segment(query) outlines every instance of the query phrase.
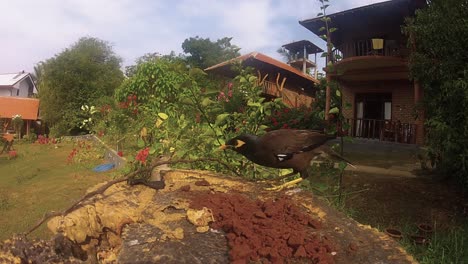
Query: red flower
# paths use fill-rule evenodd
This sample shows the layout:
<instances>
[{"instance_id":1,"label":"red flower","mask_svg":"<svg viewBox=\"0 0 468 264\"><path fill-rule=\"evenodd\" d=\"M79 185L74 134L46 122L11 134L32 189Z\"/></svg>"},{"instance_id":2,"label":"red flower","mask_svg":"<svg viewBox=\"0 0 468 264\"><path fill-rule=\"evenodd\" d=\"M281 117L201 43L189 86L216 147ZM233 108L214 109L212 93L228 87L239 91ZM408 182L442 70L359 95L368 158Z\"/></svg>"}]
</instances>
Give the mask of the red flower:
<instances>
[{"instance_id":1,"label":"red flower","mask_svg":"<svg viewBox=\"0 0 468 264\"><path fill-rule=\"evenodd\" d=\"M17 157L17 152L14 150L10 150L8 153L8 155L10 159L13 158Z\"/></svg>"},{"instance_id":2,"label":"red flower","mask_svg":"<svg viewBox=\"0 0 468 264\"><path fill-rule=\"evenodd\" d=\"M136 155L136 160L138 160L142 165L146 164L147 158L149 154L149 149L147 146L146 148L138 152L137 157Z\"/></svg>"},{"instance_id":3,"label":"red flower","mask_svg":"<svg viewBox=\"0 0 468 264\"><path fill-rule=\"evenodd\" d=\"M291 110L289 108L285 108L283 109L284 113L287 113Z\"/></svg>"},{"instance_id":4,"label":"red flower","mask_svg":"<svg viewBox=\"0 0 468 264\"><path fill-rule=\"evenodd\" d=\"M288 124L283 124L283 127L281 128L288 129L289 128Z\"/></svg>"},{"instance_id":5,"label":"red flower","mask_svg":"<svg viewBox=\"0 0 468 264\"><path fill-rule=\"evenodd\" d=\"M118 151L117 154L118 156L123 157L123 152L122 151Z\"/></svg>"}]
</instances>

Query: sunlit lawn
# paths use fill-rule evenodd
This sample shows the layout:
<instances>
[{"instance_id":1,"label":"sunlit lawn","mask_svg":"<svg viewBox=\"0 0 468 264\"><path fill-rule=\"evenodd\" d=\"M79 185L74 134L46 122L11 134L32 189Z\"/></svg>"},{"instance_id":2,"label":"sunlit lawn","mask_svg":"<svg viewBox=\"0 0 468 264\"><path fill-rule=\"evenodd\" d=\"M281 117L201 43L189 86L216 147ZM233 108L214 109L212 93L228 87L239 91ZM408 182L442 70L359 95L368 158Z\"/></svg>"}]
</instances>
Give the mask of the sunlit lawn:
<instances>
[{"instance_id":1,"label":"sunlit lawn","mask_svg":"<svg viewBox=\"0 0 468 264\"><path fill-rule=\"evenodd\" d=\"M74 146L71 142L57 144L58 148L53 145L28 144L24 143L15 145L18 155L15 159L9 160L6 155L0 155L0 241L16 233L27 232L46 212L65 209L84 194L88 188L100 182L108 180L117 175L117 171L111 171L103 173L92 172L92 168L102 162L98 157L93 161L86 164L81 163L67 164L67 158ZM45 238L51 234L44 225L32 234L33 237Z\"/></svg>"}]
</instances>

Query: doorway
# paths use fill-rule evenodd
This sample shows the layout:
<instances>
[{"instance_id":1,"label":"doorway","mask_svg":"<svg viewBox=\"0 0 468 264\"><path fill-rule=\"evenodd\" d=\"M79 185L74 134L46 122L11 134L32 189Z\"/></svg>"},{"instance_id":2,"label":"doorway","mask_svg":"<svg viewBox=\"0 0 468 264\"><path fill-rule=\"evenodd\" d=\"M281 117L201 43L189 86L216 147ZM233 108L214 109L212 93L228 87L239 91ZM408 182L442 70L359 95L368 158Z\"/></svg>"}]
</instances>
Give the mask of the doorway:
<instances>
[{"instance_id":1,"label":"doorway","mask_svg":"<svg viewBox=\"0 0 468 264\"><path fill-rule=\"evenodd\" d=\"M379 138L381 130L384 126L386 120L391 120L392 116L392 93L357 93L355 97L355 103L356 107L355 116L355 134L357 137L374 138Z\"/></svg>"}]
</instances>

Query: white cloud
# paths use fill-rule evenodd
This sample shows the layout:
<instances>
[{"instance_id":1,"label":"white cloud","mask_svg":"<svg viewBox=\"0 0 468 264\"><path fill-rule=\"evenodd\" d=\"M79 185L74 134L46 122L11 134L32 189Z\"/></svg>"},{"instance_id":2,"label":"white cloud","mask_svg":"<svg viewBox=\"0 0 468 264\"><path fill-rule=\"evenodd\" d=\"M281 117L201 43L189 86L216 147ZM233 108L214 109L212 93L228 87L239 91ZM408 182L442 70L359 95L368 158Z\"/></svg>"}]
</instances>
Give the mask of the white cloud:
<instances>
[{"instance_id":1,"label":"white cloud","mask_svg":"<svg viewBox=\"0 0 468 264\"><path fill-rule=\"evenodd\" d=\"M172 50L181 53L181 44L184 39L195 36L208 37L214 40L224 37L233 37L233 43L241 47L243 53L255 50L266 53L271 56L278 57L275 51L280 46L293 40L308 39L314 40L314 35L298 24L299 20L314 17L319 10L318 1L308 0L283 1L279 0L240 0L236 1L226 0L182 0L178 1L152 0L72 0L68 1L56 0L24 0L20 1L0 0L0 9L3 13L0 17L0 72L30 71L37 62L48 59L68 47L82 36L93 36L110 42L114 47L115 52L124 58L124 64L130 64L138 57L148 52L168 53ZM377 0L332 1L330 9L339 11L349 8L381 1Z\"/></svg>"}]
</instances>

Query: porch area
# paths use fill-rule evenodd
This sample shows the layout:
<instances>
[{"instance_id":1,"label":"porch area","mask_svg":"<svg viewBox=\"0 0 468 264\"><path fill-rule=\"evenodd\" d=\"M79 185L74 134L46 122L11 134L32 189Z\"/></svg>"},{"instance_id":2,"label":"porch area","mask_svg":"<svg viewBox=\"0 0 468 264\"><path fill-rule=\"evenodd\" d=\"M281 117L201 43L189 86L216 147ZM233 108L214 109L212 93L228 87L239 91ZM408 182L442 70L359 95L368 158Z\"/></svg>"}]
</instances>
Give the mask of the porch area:
<instances>
[{"instance_id":1,"label":"porch area","mask_svg":"<svg viewBox=\"0 0 468 264\"><path fill-rule=\"evenodd\" d=\"M417 144L416 139L417 125L412 123L404 123L400 121L376 119L352 118L345 119L345 124L347 124L348 129L344 131L348 136L365 139L375 139L373 140L410 144Z\"/></svg>"}]
</instances>

